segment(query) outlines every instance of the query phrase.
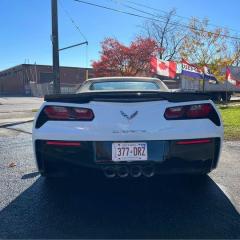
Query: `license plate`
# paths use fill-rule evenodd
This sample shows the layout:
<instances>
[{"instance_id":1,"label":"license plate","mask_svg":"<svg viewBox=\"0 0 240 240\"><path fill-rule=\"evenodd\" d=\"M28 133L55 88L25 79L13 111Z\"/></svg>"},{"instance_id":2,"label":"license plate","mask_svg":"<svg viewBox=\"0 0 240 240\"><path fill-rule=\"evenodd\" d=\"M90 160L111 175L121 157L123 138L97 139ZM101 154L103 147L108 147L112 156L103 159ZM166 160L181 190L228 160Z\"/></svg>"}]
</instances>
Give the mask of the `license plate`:
<instances>
[{"instance_id":1,"label":"license plate","mask_svg":"<svg viewBox=\"0 0 240 240\"><path fill-rule=\"evenodd\" d=\"M115 161L139 161L146 160L148 159L147 148L147 143L141 142L137 142L139 143L112 143L112 160Z\"/></svg>"}]
</instances>

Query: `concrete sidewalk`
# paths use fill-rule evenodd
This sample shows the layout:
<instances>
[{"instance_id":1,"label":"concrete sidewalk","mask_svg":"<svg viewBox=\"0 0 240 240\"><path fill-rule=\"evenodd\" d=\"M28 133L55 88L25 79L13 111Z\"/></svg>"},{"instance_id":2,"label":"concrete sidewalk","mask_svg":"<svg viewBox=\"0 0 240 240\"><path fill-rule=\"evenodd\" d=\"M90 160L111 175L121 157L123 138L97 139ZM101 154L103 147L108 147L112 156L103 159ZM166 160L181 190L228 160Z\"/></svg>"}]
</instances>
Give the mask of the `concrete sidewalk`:
<instances>
[{"instance_id":1,"label":"concrete sidewalk","mask_svg":"<svg viewBox=\"0 0 240 240\"><path fill-rule=\"evenodd\" d=\"M28 118L20 118L4 119L0 119L0 128L8 127L14 125L22 124L23 123L31 122L35 119L31 117Z\"/></svg>"},{"instance_id":2,"label":"concrete sidewalk","mask_svg":"<svg viewBox=\"0 0 240 240\"><path fill-rule=\"evenodd\" d=\"M24 122L32 121L37 111L43 102L43 98L29 97L0 97L0 127L2 127L14 124L18 124Z\"/></svg>"}]
</instances>

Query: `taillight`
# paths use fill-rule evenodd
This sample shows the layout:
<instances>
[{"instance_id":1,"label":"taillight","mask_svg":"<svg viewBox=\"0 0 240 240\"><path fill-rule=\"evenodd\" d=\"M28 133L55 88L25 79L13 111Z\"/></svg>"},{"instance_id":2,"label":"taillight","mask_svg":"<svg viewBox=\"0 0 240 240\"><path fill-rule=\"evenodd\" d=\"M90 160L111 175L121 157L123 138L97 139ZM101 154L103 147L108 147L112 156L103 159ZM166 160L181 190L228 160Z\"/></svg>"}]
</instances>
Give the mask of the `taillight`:
<instances>
[{"instance_id":1,"label":"taillight","mask_svg":"<svg viewBox=\"0 0 240 240\"><path fill-rule=\"evenodd\" d=\"M64 119L68 119L69 117L69 111L66 107L58 106L47 106L49 107L45 107L43 111L44 111L44 112L50 120L51 119L57 119L61 120Z\"/></svg>"},{"instance_id":2,"label":"taillight","mask_svg":"<svg viewBox=\"0 0 240 240\"><path fill-rule=\"evenodd\" d=\"M91 109L83 108L73 108L75 118L81 120L92 120L94 117L93 111Z\"/></svg>"},{"instance_id":3,"label":"taillight","mask_svg":"<svg viewBox=\"0 0 240 240\"><path fill-rule=\"evenodd\" d=\"M164 115L165 119L170 120L178 120L197 119L209 119L213 122L218 126L220 126L220 120L218 115L214 108L213 108L211 104L207 103L205 104L200 104L188 105L172 107L166 109Z\"/></svg>"},{"instance_id":4,"label":"taillight","mask_svg":"<svg viewBox=\"0 0 240 240\"><path fill-rule=\"evenodd\" d=\"M39 116L36 123L36 128L40 128L43 124L49 120L60 121L92 121L94 118L94 114L92 110L87 108L70 107L60 106L46 106L42 111Z\"/></svg>"},{"instance_id":5,"label":"taillight","mask_svg":"<svg viewBox=\"0 0 240 240\"><path fill-rule=\"evenodd\" d=\"M91 121L94 117L94 115L91 109L85 108L64 107L62 107L64 106L48 106L44 108L44 112L50 120L74 120Z\"/></svg>"},{"instance_id":6,"label":"taillight","mask_svg":"<svg viewBox=\"0 0 240 240\"><path fill-rule=\"evenodd\" d=\"M166 117L164 118L171 119L176 119L180 118L184 115L185 111L184 107L180 107L182 106L178 107L175 107L167 108L164 115Z\"/></svg>"},{"instance_id":7,"label":"taillight","mask_svg":"<svg viewBox=\"0 0 240 240\"><path fill-rule=\"evenodd\" d=\"M201 117L199 118L206 117L207 117L212 110L212 106L209 104L196 104L198 105L193 105L188 108L190 109L187 109L186 113L188 117L192 118L196 118Z\"/></svg>"}]
</instances>

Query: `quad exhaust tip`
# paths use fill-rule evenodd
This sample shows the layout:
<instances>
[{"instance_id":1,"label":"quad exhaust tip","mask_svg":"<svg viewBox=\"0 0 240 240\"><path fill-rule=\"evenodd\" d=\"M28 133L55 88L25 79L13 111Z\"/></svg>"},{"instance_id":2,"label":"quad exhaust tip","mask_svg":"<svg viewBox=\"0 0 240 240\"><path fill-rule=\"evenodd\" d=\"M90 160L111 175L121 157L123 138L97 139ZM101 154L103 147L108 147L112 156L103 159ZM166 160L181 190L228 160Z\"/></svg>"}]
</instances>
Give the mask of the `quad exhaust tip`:
<instances>
[{"instance_id":1,"label":"quad exhaust tip","mask_svg":"<svg viewBox=\"0 0 240 240\"><path fill-rule=\"evenodd\" d=\"M143 174L142 173L141 167L136 165L137 166L132 166L130 169L130 175L135 178L139 177Z\"/></svg>"},{"instance_id":2,"label":"quad exhaust tip","mask_svg":"<svg viewBox=\"0 0 240 240\"><path fill-rule=\"evenodd\" d=\"M155 174L155 170L153 166L151 165L146 166L142 167L142 172L143 176L148 177L149 178L154 176Z\"/></svg>"},{"instance_id":3,"label":"quad exhaust tip","mask_svg":"<svg viewBox=\"0 0 240 240\"><path fill-rule=\"evenodd\" d=\"M120 178L124 178L128 176L129 174L129 170L127 166L121 166L117 168L117 174Z\"/></svg>"},{"instance_id":4,"label":"quad exhaust tip","mask_svg":"<svg viewBox=\"0 0 240 240\"><path fill-rule=\"evenodd\" d=\"M104 175L108 178L114 178L116 176L116 172L114 167L106 167L103 169Z\"/></svg>"},{"instance_id":5,"label":"quad exhaust tip","mask_svg":"<svg viewBox=\"0 0 240 240\"><path fill-rule=\"evenodd\" d=\"M129 175L134 178L137 178L141 176L142 175L148 178L153 177L155 174L155 170L154 166L151 165L143 166L134 165L129 167L124 165L125 166L110 166L103 168L104 175L108 178L113 178L117 176L121 178L125 178L129 176Z\"/></svg>"}]
</instances>

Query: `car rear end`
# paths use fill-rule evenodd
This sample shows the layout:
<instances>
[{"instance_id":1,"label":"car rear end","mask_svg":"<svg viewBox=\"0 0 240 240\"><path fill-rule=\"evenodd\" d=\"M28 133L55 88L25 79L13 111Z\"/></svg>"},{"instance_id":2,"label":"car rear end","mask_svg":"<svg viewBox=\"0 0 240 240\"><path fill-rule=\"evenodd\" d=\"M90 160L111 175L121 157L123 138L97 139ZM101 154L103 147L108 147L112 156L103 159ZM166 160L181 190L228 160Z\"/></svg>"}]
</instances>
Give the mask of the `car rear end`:
<instances>
[{"instance_id":1,"label":"car rear end","mask_svg":"<svg viewBox=\"0 0 240 240\"><path fill-rule=\"evenodd\" d=\"M82 94L71 96L58 96L47 98L38 113L34 122L33 137L34 152L39 170L43 175L48 175L58 169L65 170L69 167L86 171L102 171L108 177L138 177L143 176L150 177L155 174L170 173L186 173L205 174L216 168L219 158L223 133L222 123L218 111L211 100L204 96L197 96L193 94L179 93L137 92L120 93Z\"/></svg>"}]
</instances>

